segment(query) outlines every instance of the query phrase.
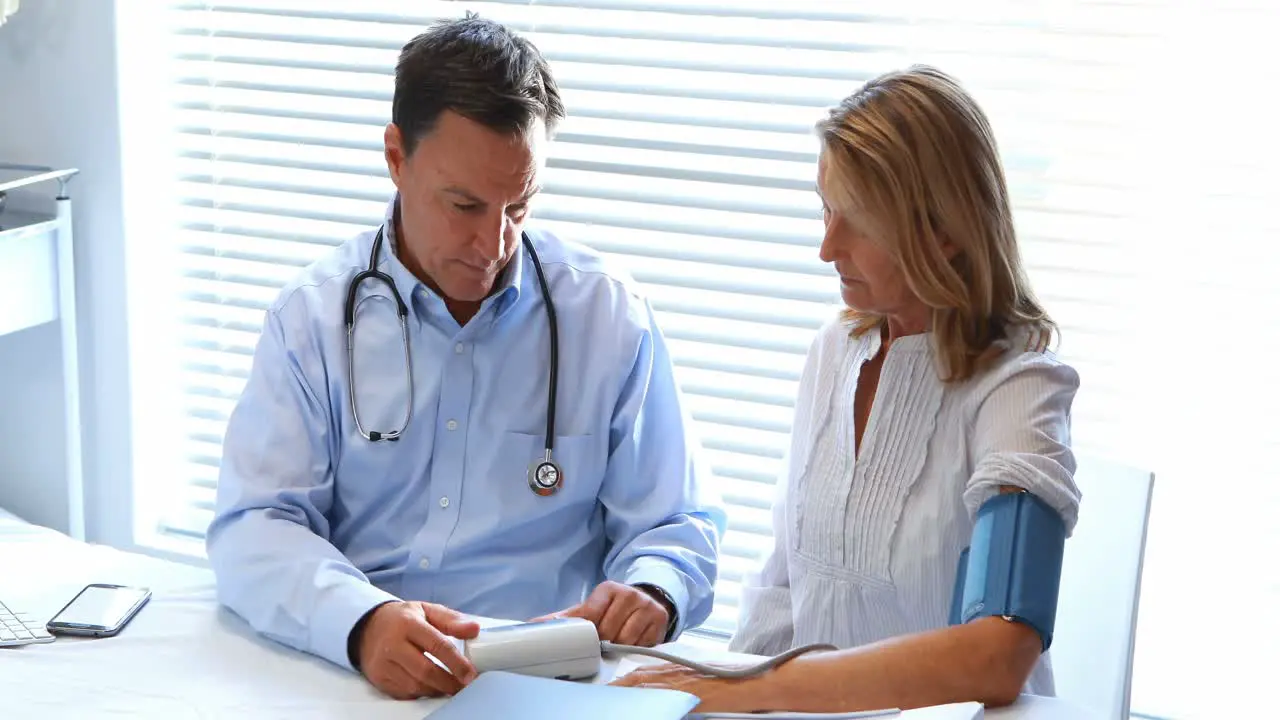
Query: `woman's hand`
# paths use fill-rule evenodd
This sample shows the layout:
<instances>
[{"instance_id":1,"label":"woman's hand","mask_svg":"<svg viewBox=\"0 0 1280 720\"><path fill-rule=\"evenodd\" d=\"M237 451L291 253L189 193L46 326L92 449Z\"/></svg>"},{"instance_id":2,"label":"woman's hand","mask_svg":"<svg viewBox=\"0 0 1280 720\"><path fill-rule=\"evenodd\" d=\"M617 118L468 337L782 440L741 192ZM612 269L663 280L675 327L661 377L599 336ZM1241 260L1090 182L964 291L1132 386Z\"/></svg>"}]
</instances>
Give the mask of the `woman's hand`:
<instances>
[{"instance_id":1,"label":"woman's hand","mask_svg":"<svg viewBox=\"0 0 1280 720\"><path fill-rule=\"evenodd\" d=\"M701 702L694 711L699 712L755 712L769 709L768 686L771 673L747 679L730 679L720 678L675 664L660 664L639 667L621 678L615 680L610 684L620 686L669 689L682 691L697 696Z\"/></svg>"}]
</instances>

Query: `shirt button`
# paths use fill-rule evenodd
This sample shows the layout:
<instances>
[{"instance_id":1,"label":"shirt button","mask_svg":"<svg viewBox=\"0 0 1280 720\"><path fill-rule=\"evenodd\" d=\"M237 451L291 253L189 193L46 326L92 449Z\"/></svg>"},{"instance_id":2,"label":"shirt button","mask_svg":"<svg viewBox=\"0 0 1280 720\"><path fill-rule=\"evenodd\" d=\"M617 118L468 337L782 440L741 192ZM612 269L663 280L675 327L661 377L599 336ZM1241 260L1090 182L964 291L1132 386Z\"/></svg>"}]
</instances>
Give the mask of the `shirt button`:
<instances>
[{"instance_id":1,"label":"shirt button","mask_svg":"<svg viewBox=\"0 0 1280 720\"><path fill-rule=\"evenodd\" d=\"M447 508L450 503L449 499L446 495L446 497L440 497L439 504L441 508Z\"/></svg>"},{"instance_id":2,"label":"shirt button","mask_svg":"<svg viewBox=\"0 0 1280 720\"><path fill-rule=\"evenodd\" d=\"M449 420L446 424L447 429L451 431L456 430L458 426L457 420Z\"/></svg>"},{"instance_id":3,"label":"shirt button","mask_svg":"<svg viewBox=\"0 0 1280 720\"><path fill-rule=\"evenodd\" d=\"M425 570L429 569L431 564L429 559L424 558L419 561L418 565L421 569Z\"/></svg>"},{"instance_id":4,"label":"shirt button","mask_svg":"<svg viewBox=\"0 0 1280 720\"><path fill-rule=\"evenodd\" d=\"M454 348L455 354L463 354L465 350L465 347L463 343L457 343Z\"/></svg>"}]
</instances>

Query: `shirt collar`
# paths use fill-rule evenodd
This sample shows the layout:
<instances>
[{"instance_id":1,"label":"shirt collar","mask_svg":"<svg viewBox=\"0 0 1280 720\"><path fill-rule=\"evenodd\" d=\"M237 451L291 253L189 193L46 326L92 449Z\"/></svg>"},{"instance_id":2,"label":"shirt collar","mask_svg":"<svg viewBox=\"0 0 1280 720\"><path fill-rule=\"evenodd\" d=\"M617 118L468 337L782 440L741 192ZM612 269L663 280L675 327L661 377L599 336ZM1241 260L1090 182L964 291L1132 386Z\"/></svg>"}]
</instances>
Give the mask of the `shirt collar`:
<instances>
[{"instance_id":1,"label":"shirt collar","mask_svg":"<svg viewBox=\"0 0 1280 720\"><path fill-rule=\"evenodd\" d=\"M507 313L518 301L522 293L524 277L524 261L527 250L524 246L523 238L516 240L519 244L507 265L496 279L494 291L485 303L493 303L495 319L499 319Z\"/></svg>"},{"instance_id":2,"label":"shirt collar","mask_svg":"<svg viewBox=\"0 0 1280 720\"><path fill-rule=\"evenodd\" d=\"M400 196L397 191L386 206L382 226L384 248L378 260L378 268L390 276L407 306L415 309L419 298L430 299L429 309L445 312L443 298L414 275L400 260L397 251L399 240L396 230ZM524 280L524 258L527 251L521 238L520 245L507 265L495 280L494 290L482 304L479 316L492 307L495 319L499 319L513 307L520 298Z\"/></svg>"}]
</instances>

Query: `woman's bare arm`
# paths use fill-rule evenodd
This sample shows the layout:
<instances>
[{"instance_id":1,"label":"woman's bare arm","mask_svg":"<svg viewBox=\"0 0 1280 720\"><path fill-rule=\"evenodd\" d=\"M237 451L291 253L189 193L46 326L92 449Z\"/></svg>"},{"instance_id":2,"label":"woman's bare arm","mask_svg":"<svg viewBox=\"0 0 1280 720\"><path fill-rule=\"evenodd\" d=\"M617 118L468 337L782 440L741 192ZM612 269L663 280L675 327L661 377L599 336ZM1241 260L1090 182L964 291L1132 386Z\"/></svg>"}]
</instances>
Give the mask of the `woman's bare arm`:
<instances>
[{"instance_id":1,"label":"woman's bare arm","mask_svg":"<svg viewBox=\"0 0 1280 720\"><path fill-rule=\"evenodd\" d=\"M962 625L893 638L882 642L848 650L803 656L738 689L750 694L759 710L783 710L803 712L842 712L892 707L904 709L954 702L979 701L991 707L1007 705L1016 700L1042 652L1040 637L1030 626L990 616Z\"/></svg>"}]
</instances>

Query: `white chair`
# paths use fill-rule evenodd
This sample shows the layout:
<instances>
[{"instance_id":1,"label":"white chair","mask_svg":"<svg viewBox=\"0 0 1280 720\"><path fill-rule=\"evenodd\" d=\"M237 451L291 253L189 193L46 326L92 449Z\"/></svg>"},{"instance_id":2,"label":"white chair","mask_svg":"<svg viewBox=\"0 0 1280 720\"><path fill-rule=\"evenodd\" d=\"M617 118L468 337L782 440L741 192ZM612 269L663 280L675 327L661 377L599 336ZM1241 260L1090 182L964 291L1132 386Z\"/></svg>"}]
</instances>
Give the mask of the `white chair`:
<instances>
[{"instance_id":1,"label":"white chair","mask_svg":"<svg viewBox=\"0 0 1280 720\"><path fill-rule=\"evenodd\" d=\"M1108 720L1129 720L1131 679L1142 570L1154 477L1152 473L1081 455L1075 477L1082 493L1081 511L1074 534L1066 541L1054 639L1050 652L1057 695Z\"/></svg>"}]
</instances>

